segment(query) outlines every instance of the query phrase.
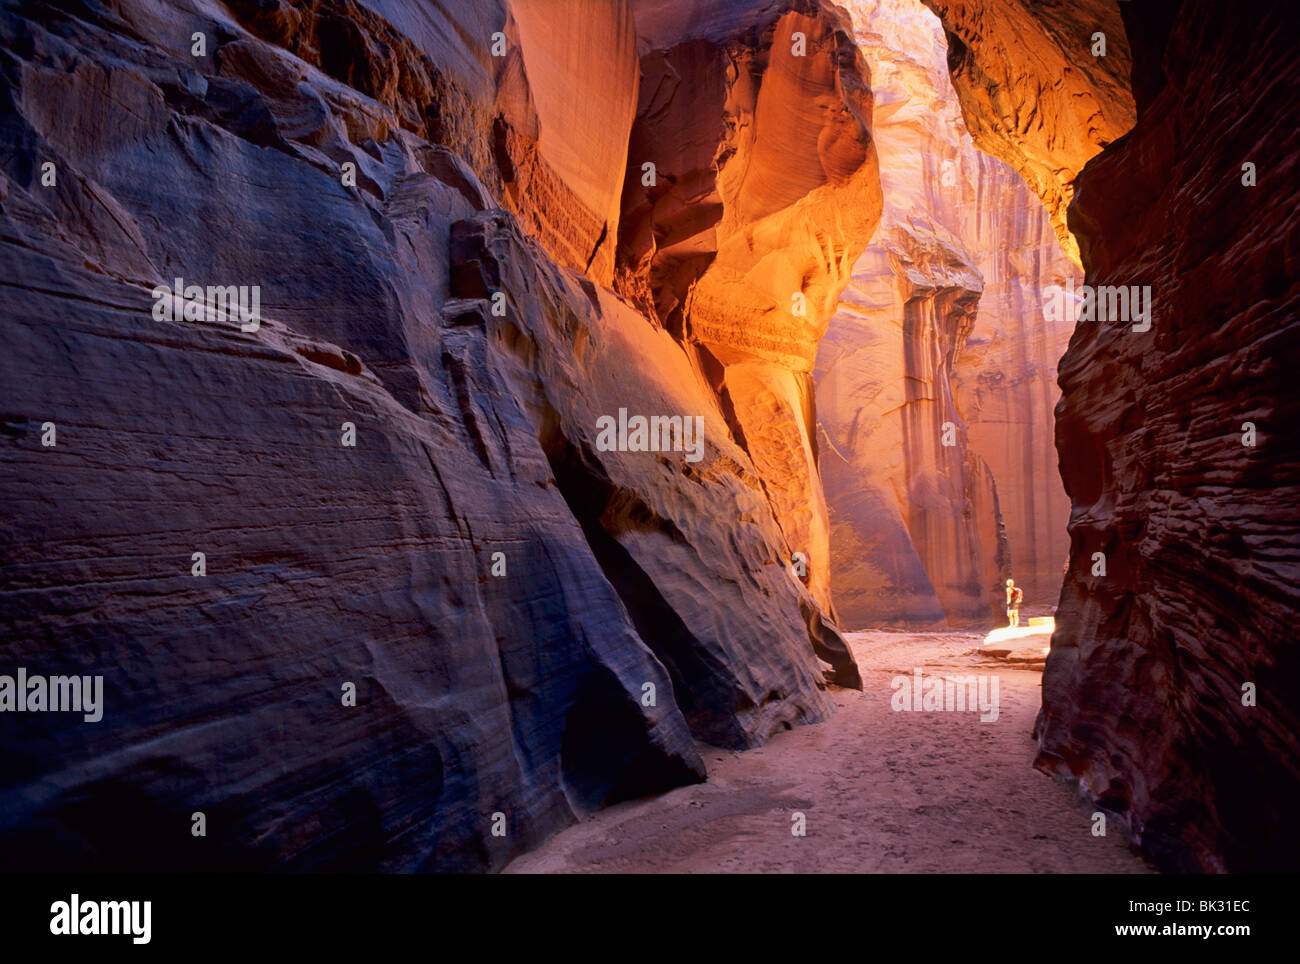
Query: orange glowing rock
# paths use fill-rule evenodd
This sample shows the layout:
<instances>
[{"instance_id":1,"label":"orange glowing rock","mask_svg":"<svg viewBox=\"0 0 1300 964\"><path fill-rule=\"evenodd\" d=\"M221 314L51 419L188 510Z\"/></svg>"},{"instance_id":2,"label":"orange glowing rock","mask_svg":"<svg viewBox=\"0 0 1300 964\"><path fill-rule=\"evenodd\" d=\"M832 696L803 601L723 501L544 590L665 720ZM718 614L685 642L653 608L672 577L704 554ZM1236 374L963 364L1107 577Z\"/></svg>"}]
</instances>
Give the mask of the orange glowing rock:
<instances>
[{"instance_id":1,"label":"orange glowing rock","mask_svg":"<svg viewBox=\"0 0 1300 964\"><path fill-rule=\"evenodd\" d=\"M872 73L876 100L874 127L885 200L881 227L861 259L819 350L816 376L821 462L831 516L833 593L845 626L983 624L1002 617L998 588L1009 568L1036 604L1052 604L1058 593L1068 504L1059 479L1051 429L1056 362L1074 326L1066 321L1047 322L1041 309L1041 285L1081 276L1062 251L1039 202L1012 169L976 149L965 130L946 66L944 33L938 20L917 0L859 0L849 7Z\"/></svg>"},{"instance_id":2,"label":"orange glowing rock","mask_svg":"<svg viewBox=\"0 0 1300 964\"><path fill-rule=\"evenodd\" d=\"M807 559L806 586L829 613L829 529L817 466L811 375L816 348L856 260L878 222L881 206L876 159L869 130L872 105L869 78L845 14L828 3L783 12L759 3L687 5L669 0L641 0L634 5L643 47L641 99L629 146L619 244L618 289L690 346L728 414L733 433L753 460L790 549ZM644 178L645 163L654 164L653 183Z\"/></svg>"},{"instance_id":3,"label":"orange glowing rock","mask_svg":"<svg viewBox=\"0 0 1300 964\"><path fill-rule=\"evenodd\" d=\"M1066 210L1073 197L1075 178L1089 160L1133 127L1136 106L1128 83L1133 61L1119 7L1115 0L1074 0L1067 4L990 3L985 0L923 0L943 20L948 33L948 61L968 128L980 148L1016 169L1044 202L1057 234L1070 257L1080 264L1078 243L1066 224Z\"/></svg>"}]
</instances>

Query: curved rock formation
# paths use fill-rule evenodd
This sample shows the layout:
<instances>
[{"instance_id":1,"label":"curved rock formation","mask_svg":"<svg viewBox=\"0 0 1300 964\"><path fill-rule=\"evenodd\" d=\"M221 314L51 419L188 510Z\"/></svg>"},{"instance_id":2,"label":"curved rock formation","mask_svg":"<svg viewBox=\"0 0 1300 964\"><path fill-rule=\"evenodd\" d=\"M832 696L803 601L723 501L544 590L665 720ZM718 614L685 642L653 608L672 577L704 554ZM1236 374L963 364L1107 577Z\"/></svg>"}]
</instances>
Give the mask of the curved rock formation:
<instances>
[{"instance_id":1,"label":"curved rock formation","mask_svg":"<svg viewBox=\"0 0 1300 964\"><path fill-rule=\"evenodd\" d=\"M611 277L638 76L627 4L572 2L562 31L539 2L429 4L335 0L298 4L239 1L194 11L144 1L123 12L36 7L0 20L0 269L11 282L0 315L7 349L0 364L0 480L6 499L0 603L0 674L103 676L102 721L67 713L5 713L0 846L6 867L125 869L447 870L496 868L588 809L704 777L692 737L739 748L829 712L826 678L854 686L858 672L822 605L788 568L789 541L758 459L731 438L737 415L683 345L598 284ZM609 445L601 424L625 411L699 425L669 446ZM790 29L785 9L765 5L729 51ZM785 217L810 233L834 205L808 186ZM733 227L760 251L777 210ZM257 310L241 316L220 304L257 286ZM839 142L830 137L822 167L841 176ZM585 88L578 106L561 88L575 75ZM205 813L207 836L191 836L192 813Z\"/></svg>"},{"instance_id":2,"label":"curved rock formation","mask_svg":"<svg viewBox=\"0 0 1300 964\"><path fill-rule=\"evenodd\" d=\"M1131 835L1167 869L1294 871L1300 863L1300 842L1293 816L1300 802L1300 723L1293 697L1300 683L1292 625L1300 603L1300 513L1296 398L1287 361L1300 355L1300 269L1294 244L1300 146L1294 96L1300 77L1292 42L1292 4L1266 0L1247 9L1218 0L1187 0L1181 3L1119 3L1132 46L1137 121L1132 131L1093 159L1078 177L1070 218L1092 286L1151 286L1151 326L1081 320L1061 365L1057 441L1062 475L1072 503L1070 564L1044 679L1039 767L1072 780L1101 807L1121 817ZM1071 64L1086 63L1090 18L1041 5L1026 22L1014 2L927 3L950 9L946 28L985 61L1017 46L1026 51L1025 95L1056 82L1060 12L1073 17ZM972 130L1003 123L969 88L963 98ZM974 83L960 68L954 77L959 90ZM1109 97L1105 83L1094 94L1099 103ZM1078 160L1066 149L1062 169Z\"/></svg>"},{"instance_id":3,"label":"curved rock formation","mask_svg":"<svg viewBox=\"0 0 1300 964\"><path fill-rule=\"evenodd\" d=\"M694 738L739 748L828 713L827 682L859 683L833 618L812 377L815 350L881 211L869 76L846 16L824 0L243 0L198 4L22 4L0 17L0 321L6 349L0 362L0 657L0 851L7 869L455 870L496 868L589 809L703 778ZM1152 286L1152 329L1082 322L1061 365L1057 444L1072 509L1070 564L1045 677L1039 765L1076 782L1168 868L1295 870L1300 779L1290 618L1300 602L1296 406L1284 363L1300 354L1297 302L1295 63L1282 0L1036 3L1025 0L926 0L945 20L955 86L975 141L1022 173L1098 285ZM1003 410L1047 404L1029 322L980 333L975 293L1006 285L1005 312L1023 319L1034 266L986 249L979 193L1005 175L983 163L954 173L975 195L974 224L893 213L858 301L882 304L892 320L860 354L883 372L843 363L844 399L886 417L901 475L919 477L903 526L940 609L958 611L1001 564L944 565L934 551L993 544L1005 486L987 442ZM10 681L86 675L104 684L94 713L36 711ZM945 456L934 436L950 411L964 445ZM1026 220L1016 240L1032 251L1043 235ZM987 376L1000 368L1026 377L1007 386Z\"/></svg>"},{"instance_id":4,"label":"curved rock formation","mask_svg":"<svg viewBox=\"0 0 1300 964\"><path fill-rule=\"evenodd\" d=\"M456 151L559 264L580 270L603 284L612 280L623 167L637 94L637 65L631 8L625 0L505 0L425 6L394 0L310 0L306 2L232 0L241 27L311 65L349 89L336 94L350 102L345 135L355 143L386 142L392 124ZM220 59L258 57L258 48L235 36L221 46ZM271 66L263 53L263 66L284 83L297 68L280 63ZM355 93L378 102L386 111L356 99Z\"/></svg>"},{"instance_id":5,"label":"curved rock formation","mask_svg":"<svg viewBox=\"0 0 1300 964\"><path fill-rule=\"evenodd\" d=\"M879 220L881 194L870 132L871 98L868 75L844 12L826 3L801 0L783 12L766 3L716 0L693 6L670 0L637 0L635 5L643 49L641 97L628 154L620 241L621 289L692 348L728 414L735 438L754 461L801 576L819 605L830 611L828 520L817 465L811 373L816 347L854 264Z\"/></svg>"},{"instance_id":6,"label":"curved rock formation","mask_svg":"<svg viewBox=\"0 0 1300 964\"><path fill-rule=\"evenodd\" d=\"M1015 168L1044 202L1064 249L1078 263L1078 244L1067 226L1066 211L1074 193L1073 182L1088 160L1133 127L1134 107L1129 82L1132 58L1120 14L1121 0L1072 0L1068 3L1042 3L1035 0L923 0L943 20L948 36L948 61L969 130L983 150Z\"/></svg>"},{"instance_id":7,"label":"curved rock formation","mask_svg":"<svg viewBox=\"0 0 1300 964\"><path fill-rule=\"evenodd\" d=\"M818 414L825 441L822 463L832 523L832 586L841 620L848 626L986 624L1002 617L1001 581L1013 574L1039 605L1056 602L1066 547L1067 506L1048 426L1055 399L1055 362L1068 340L1072 322L1044 320L1040 294L1043 285L1079 276L1062 253L1040 204L1010 168L975 149L964 128L945 65L943 32L935 16L916 0L861 0L851 7L861 47L869 60L876 100L873 132L880 157L885 203L881 229L855 268L853 280L819 348L817 375Z\"/></svg>"}]
</instances>

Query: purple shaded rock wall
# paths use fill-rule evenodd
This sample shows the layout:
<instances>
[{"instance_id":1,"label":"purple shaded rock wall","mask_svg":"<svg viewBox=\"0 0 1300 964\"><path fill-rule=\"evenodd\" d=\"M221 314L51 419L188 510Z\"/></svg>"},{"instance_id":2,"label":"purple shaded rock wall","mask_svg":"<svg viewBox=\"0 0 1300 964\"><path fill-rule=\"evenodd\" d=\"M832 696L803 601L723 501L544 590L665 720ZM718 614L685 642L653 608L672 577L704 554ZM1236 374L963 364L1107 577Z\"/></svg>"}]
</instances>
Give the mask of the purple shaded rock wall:
<instances>
[{"instance_id":1,"label":"purple shaded rock wall","mask_svg":"<svg viewBox=\"0 0 1300 964\"><path fill-rule=\"evenodd\" d=\"M714 392L673 338L578 271L604 272L586 211L617 206L621 184L603 184L547 137L546 124L580 123L555 110L541 73L572 55L557 44L631 35L624 4L588 4L576 35L536 29L536 15L494 5L236 4L223 7L25 8L0 20L0 272L7 290L0 312L0 489L0 673L103 675L103 721L66 713L0 714L6 765L0 781L0 861L5 867L126 869L455 870L495 868L593 807L704 778L693 737L739 748L828 713L827 677L854 684L857 668L819 606L787 568L788 549L749 456L732 441ZM261 324L252 332L230 319L156 320L151 290L179 276L188 284L259 286ZM596 420L620 409L701 419L703 455L600 450ZM622 168L637 80L632 46L604 45L609 58L586 69L627 115L574 131ZM511 42L503 64L487 53L495 30ZM191 836L192 812L206 814L207 837ZM206 34L206 56L191 54L192 32ZM205 553L206 576L193 576L194 552ZM504 814L506 836L492 836L493 813ZM44 423L56 425L56 445L42 445Z\"/></svg>"}]
</instances>

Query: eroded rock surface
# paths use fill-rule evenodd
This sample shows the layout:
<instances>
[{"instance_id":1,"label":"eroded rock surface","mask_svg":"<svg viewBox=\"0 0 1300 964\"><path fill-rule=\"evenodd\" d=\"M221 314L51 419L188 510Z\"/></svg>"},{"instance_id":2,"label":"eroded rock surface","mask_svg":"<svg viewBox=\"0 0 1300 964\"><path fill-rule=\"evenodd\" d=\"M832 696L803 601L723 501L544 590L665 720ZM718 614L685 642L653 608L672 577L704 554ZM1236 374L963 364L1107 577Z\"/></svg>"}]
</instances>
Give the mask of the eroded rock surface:
<instances>
[{"instance_id":1,"label":"eroded rock surface","mask_svg":"<svg viewBox=\"0 0 1300 964\"><path fill-rule=\"evenodd\" d=\"M825 679L856 685L858 671L820 601L789 572L789 542L757 458L732 438L735 416L680 341L608 291L639 74L627 4L570 3L560 31L547 4L239 3L222 5L36 8L2 19L0 232L5 352L0 365L0 473L7 509L0 537L0 673L103 675L103 721L89 725L76 714L3 714L0 850L8 867L458 870L496 868L591 808L704 777L692 737L739 748L830 711ZM260 324L252 331L225 317L159 320L151 291L179 277L188 285L260 286ZM611 451L599 444L598 420L620 410L701 420L702 453ZM783 8L765 7L734 46L789 28ZM190 836L192 812L206 813L207 837ZM560 87L580 78L581 111Z\"/></svg>"},{"instance_id":2,"label":"eroded rock surface","mask_svg":"<svg viewBox=\"0 0 1300 964\"><path fill-rule=\"evenodd\" d=\"M1129 79L1132 57L1121 16L1122 0L1072 0L1065 2L1029 0L923 0L943 20L948 36L948 61L969 129L981 148L1015 168L1044 202L1063 247L1078 262L1078 245L1067 224L1066 211L1074 193L1073 181L1089 159L1133 127L1134 105Z\"/></svg>"},{"instance_id":3,"label":"eroded rock surface","mask_svg":"<svg viewBox=\"0 0 1300 964\"><path fill-rule=\"evenodd\" d=\"M818 604L830 611L828 519L819 475L811 372L819 340L859 255L879 220L881 202L875 154L869 130L872 103L868 75L845 12L827 3L802 0L786 8L756 2L638 0L634 3L643 51L640 101L629 147L619 245L620 289L691 347L701 371L713 383L736 438L754 461L798 569Z\"/></svg>"},{"instance_id":4,"label":"eroded rock surface","mask_svg":"<svg viewBox=\"0 0 1300 964\"><path fill-rule=\"evenodd\" d=\"M1153 306L1150 331L1115 322L1080 323L1061 365L1056 446L1072 507L1070 563L1044 679L1038 766L1074 781L1099 805L1120 816L1132 835L1168 869L1295 871L1300 857L1294 814L1300 804L1300 721L1293 696L1300 685L1293 620L1300 605L1300 496L1296 396L1289 360L1300 356L1300 305L1295 233L1300 145L1294 98L1300 75L1294 52L1293 4L1268 1L1245 7L1215 0L1119 4L1132 47L1136 124L1081 171L1069 217L1091 285L1151 286ZM975 59L986 62L1019 47L1023 80L1006 88L1006 97L1032 99L1033 92L1058 82L1062 32L1053 17L1066 16L1076 48L1064 59L1085 65L1092 20L1066 5L1035 5L1030 20L1017 19L1017 3L987 0L957 4L929 1ZM1007 114L964 96L971 129L994 128ZM956 58L959 91L973 82ZM1078 162L1073 152L1062 147L1062 170ZM1031 127L1022 151L1038 151ZM1110 86L1097 79L1101 104Z\"/></svg>"}]
</instances>

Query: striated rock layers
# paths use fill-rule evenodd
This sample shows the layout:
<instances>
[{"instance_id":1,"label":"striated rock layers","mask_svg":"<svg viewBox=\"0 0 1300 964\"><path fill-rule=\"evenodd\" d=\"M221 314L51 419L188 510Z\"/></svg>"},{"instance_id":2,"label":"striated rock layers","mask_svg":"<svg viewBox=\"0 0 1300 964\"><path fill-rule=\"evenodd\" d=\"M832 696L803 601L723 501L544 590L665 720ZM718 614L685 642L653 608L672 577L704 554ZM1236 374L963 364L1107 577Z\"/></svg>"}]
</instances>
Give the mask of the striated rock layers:
<instances>
[{"instance_id":1,"label":"striated rock layers","mask_svg":"<svg viewBox=\"0 0 1300 964\"><path fill-rule=\"evenodd\" d=\"M787 564L793 547L816 543L817 509L798 515L794 492L816 490L807 371L816 337L871 226L871 211L841 211L846 199L878 193L865 128L866 79L827 7L772 4L662 47L666 61L717 78L689 108L711 131L660 129L664 190L690 192L694 166L721 157L716 224L700 232L695 286L675 287L694 234L667 215L648 230L654 252L632 267L617 258L647 215L627 208L622 172L636 167L644 114L632 9L621 3L235 2L173 6L142 1L118 8L37 6L0 19L0 275L5 283L0 391L0 481L7 505L0 533L0 674L103 676L102 721L69 712L1 713L0 849L5 867L126 869L449 870L496 868L590 808L703 778L692 737L738 748L829 712L826 679L858 686L857 670L826 612L824 584L803 585ZM611 445L598 426L620 414L690 419L698 449L667 431L660 445ZM658 306L685 301L681 322L647 318L605 287L619 267ZM754 308L754 328L705 309L726 294ZM232 315L216 304L256 286L256 312ZM794 31L806 33L810 56L796 65L779 53ZM794 290L807 293L808 318L781 319ZM724 352L750 338L777 349ZM193 812L206 815L206 836L191 835Z\"/></svg>"},{"instance_id":2,"label":"striated rock layers","mask_svg":"<svg viewBox=\"0 0 1300 964\"><path fill-rule=\"evenodd\" d=\"M944 34L936 17L916 0L862 0L851 7L860 44L870 63L875 99L873 131L880 158L884 211L881 228L862 258L819 349L816 379L824 477L832 524L832 589L845 626L985 624L1003 615L1000 584L1014 574L1031 603L1055 604L1066 550L1067 502L1060 481L1050 427L1056 396L1055 363L1067 343L1073 323L1043 318L1041 288L1080 275L1064 255L1038 200L1008 166L975 149L964 127L945 65Z\"/></svg>"},{"instance_id":3,"label":"striated rock layers","mask_svg":"<svg viewBox=\"0 0 1300 964\"><path fill-rule=\"evenodd\" d=\"M1300 673L1294 622L1300 603L1300 414L1289 362L1300 356L1300 270L1295 235L1300 137L1294 94L1300 79L1293 43L1292 4L1270 0L1245 8L1218 0L1185 0L1181 3L1120 3L1132 49L1137 126L1091 161L1078 178L1069 218L1092 285L1150 285L1153 305L1149 332L1119 322L1080 322L1061 365L1057 433L1061 470L1072 505L1070 563L1044 679L1044 703L1038 730L1040 767L1074 781L1097 805L1120 817L1134 838L1167 869L1295 871L1300 865L1300 841L1293 815L1300 806ZM981 47L1053 51L1060 32L1046 19L1012 35L995 35L1011 2L966 3L990 29L977 36L963 17L946 24L978 58ZM1088 64L1090 23L1076 19L1071 64ZM1045 56L1022 80L1030 90L1057 81ZM973 129L1001 122L967 115Z\"/></svg>"}]
</instances>

